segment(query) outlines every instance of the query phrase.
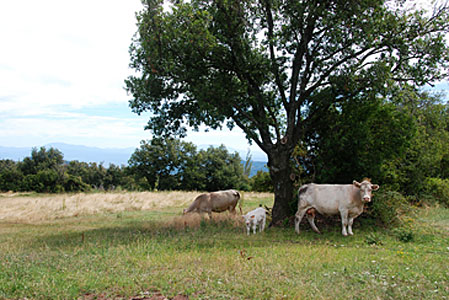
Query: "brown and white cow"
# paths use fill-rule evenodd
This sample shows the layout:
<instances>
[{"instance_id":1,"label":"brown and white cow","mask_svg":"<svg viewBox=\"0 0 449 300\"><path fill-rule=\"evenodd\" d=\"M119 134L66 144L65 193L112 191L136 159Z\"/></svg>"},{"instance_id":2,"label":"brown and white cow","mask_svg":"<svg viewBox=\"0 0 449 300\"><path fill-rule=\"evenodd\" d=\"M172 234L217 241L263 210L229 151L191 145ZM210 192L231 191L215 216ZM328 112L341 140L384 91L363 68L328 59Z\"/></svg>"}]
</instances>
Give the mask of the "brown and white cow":
<instances>
[{"instance_id":1,"label":"brown and white cow","mask_svg":"<svg viewBox=\"0 0 449 300\"><path fill-rule=\"evenodd\" d=\"M212 212L222 212L228 210L235 215L235 208L241 196L239 192L235 190L225 190L223 191L219 191L200 194L200 195L196 197L192 204L186 209L183 210L183 214L194 212L203 213L207 213L211 219ZM241 201L239 207L242 214Z\"/></svg>"},{"instance_id":2,"label":"brown and white cow","mask_svg":"<svg viewBox=\"0 0 449 300\"><path fill-rule=\"evenodd\" d=\"M315 212L325 215L333 215L340 214L342 223L342 233L344 236L353 235L352 226L354 219L362 213L364 204L370 202L372 198L372 191L379 190L379 185L371 183L369 179L365 179L360 183L354 180L352 184L343 185L315 184L307 184L300 187L298 197L298 209L295 217L295 230L299 235L299 225L305 214L312 228L315 232L320 233L314 222L315 216Z\"/></svg>"}]
</instances>

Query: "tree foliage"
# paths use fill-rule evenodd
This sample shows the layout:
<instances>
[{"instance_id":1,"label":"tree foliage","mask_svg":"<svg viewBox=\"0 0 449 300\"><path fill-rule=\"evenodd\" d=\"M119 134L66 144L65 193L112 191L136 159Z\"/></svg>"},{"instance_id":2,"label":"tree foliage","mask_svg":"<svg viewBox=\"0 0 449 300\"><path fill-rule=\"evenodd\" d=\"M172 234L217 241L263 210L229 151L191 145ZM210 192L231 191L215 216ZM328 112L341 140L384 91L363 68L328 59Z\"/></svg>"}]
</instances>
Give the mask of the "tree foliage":
<instances>
[{"instance_id":1,"label":"tree foliage","mask_svg":"<svg viewBox=\"0 0 449 300\"><path fill-rule=\"evenodd\" d=\"M248 189L247 181L244 176L240 156L236 153L230 154L224 146L216 148L210 147L206 150L200 150L199 152L194 144L175 139L169 138L165 139L161 138L156 138L149 141L142 141L140 148L135 151L129 161L130 170L137 175L146 178L149 189L170 190L202 190L213 191L233 188L238 189Z\"/></svg>"},{"instance_id":2,"label":"tree foliage","mask_svg":"<svg viewBox=\"0 0 449 300\"><path fill-rule=\"evenodd\" d=\"M248 190L249 186L243 172L243 168L241 159L238 153L232 154L228 152L224 145L216 148L211 146L207 150L203 150L199 152L197 161L200 167L200 171L204 177L203 184L204 182L204 190L215 191L215 190L228 189Z\"/></svg>"},{"instance_id":3,"label":"tree foliage","mask_svg":"<svg viewBox=\"0 0 449 300\"><path fill-rule=\"evenodd\" d=\"M126 172L126 167L118 167L111 164L108 169L95 163L88 163L75 161L65 162L63 158L63 154L58 150L53 148L47 149L42 147L32 149L31 156L25 158L21 161L17 162L10 160L0 160L0 191L30 191L46 193L71 192L88 191L93 189L108 190L114 189L117 187L126 188L131 187L132 178Z\"/></svg>"},{"instance_id":4,"label":"tree foliage","mask_svg":"<svg viewBox=\"0 0 449 300\"><path fill-rule=\"evenodd\" d=\"M449 59L445 36L449 27L447 6L436 7L429 15L424 11L407 9L401 1L297 1L247 0L243 1L209 0L174 1L170 9L164 10L162 0L146 0L142 11L137 15L138 31L130 48L131 66L137 73L126 80L126 88L133 97L129 104L135 113L152 112L147 127L158 136L185 135L187 126L197 129L202 123L212 128L237 126L268 155L268 163L275 193L273 216L274 223L280 222L292 213L290 207L293 191L291 155L298 144L303 141L323 112L347 101L373 100L380 96L384 102L408 86L419 86L445 77Z\"/></svg>"},{"instance_id":5,"label":"tree foliage","mask_svg":"<svg viewBox=\"0 0 449 300\"><path fill-rule=\"evenodd\" d=\"M249 179L244 175L242 162L238 153L230 153L224 146L212 147L198 151L195 145L176 139L165 139L157 138L149 141L142 141L140 147L131 155L128 166L117 166L111 163L107 168L101 164L75 161L66 162L63 158L63 154L57 149L34 148L30 156L21 161L17 162L10 160L0 160L0 191L31 191L43 193L74 192L97 190L202 190L212 191L232 188L242 190L250 190Z\"/></svg>"},{"instance_id":6,"label":"tree foliage","mask_svg":"<svg viewBox=\"0 0 449 300\"><path fill-rule=\"evenodd\" d=\"M387 182L384 172L384 163L390 162L403 157L412 137L414 136L415 130L412 117L399 109L393 103L383 103L379 100L367 100L363 98L342 102L337 106L326 107L326 112L320 113L321 118L316 120L313 129L309 131L305 140L307 147L306 155L297 157L303 168L313 170L308 179L310 181L325 183L349 183L355 180L359 180L365 177L374 178L379 182Z\"/></svg>"},{"instance_id":7,"label":"tree foliage","mask_svg":"<svg viewBox=\"0 0 449 300\"><path fill-rule=\"evenodd\" d=\"M436 178L447 179L449 174L447 161L449 156L449 106L446 101L442 100L441 95L433 96L426 93L421 93L417 95L408 93L404 98L410 100L403 103L403 109L412 117L412 121L416 129L415 136L410 140L410 144L402 158L392 162L392 174L398 189L407 195L418 195L423 193L427 189L426 184L430 178ZM414 101L414 97L419 97L422 101Z\"/></svg>"},{"instance_id":8,"label":"tree foliage","mask_svg":"<svg viewBox=\"0 0 449 300\"><path fill-rule=\"evenodd\" d=\"M257 192L273 192L273 188L271 179L269 173L261 170L259 170L256 174L256 175L251 178L251 190Z\"/></svg>"}]
</instances>

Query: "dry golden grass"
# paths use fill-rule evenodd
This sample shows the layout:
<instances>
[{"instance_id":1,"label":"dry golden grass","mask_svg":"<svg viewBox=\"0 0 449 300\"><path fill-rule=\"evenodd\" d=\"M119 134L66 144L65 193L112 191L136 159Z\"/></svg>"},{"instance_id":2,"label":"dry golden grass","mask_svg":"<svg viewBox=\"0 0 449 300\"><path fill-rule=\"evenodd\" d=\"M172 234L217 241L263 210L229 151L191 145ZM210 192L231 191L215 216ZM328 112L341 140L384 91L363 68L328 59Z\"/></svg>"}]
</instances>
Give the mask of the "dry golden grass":
<instances>
[{"instance_id":1,"label":"dry golden grass","mask_svg":"<svg viewBox=\"0 0 449 300\"><path fill-rule=\"evenodd\" d=\"M225 223L229 224L234 227L239 227L243 228L244 222L243 217L239 214L231 214L226 212L221 214L215 213L212 214L212 220L210 220L207 214L201 215L197 213L191 213L184 215L174 217L170 219L165 223L163 227L172 228L177 230L181 230L187 228L197 228L201 226L201 221L206 220L211 221L217 223Z\"/></svg>"},{"instance_id":2,"label":"dry golden grass","mask_svg":"<svg viewBox=\"0 0 449 300\"><path fill-rule=\"evenodd\" d=\"M35 223L62 218L105 213L112 213L125 211L158 210L166 208L187 207L200 192L171 191L173 192L128 192L106 193L90 193L43 195L33 195L9 193L0 194L0 221L8 222ZM273 195L269 193L244 193L244 199L250 199L255 200L269 197Z\"/></svg>"}]
</instances>

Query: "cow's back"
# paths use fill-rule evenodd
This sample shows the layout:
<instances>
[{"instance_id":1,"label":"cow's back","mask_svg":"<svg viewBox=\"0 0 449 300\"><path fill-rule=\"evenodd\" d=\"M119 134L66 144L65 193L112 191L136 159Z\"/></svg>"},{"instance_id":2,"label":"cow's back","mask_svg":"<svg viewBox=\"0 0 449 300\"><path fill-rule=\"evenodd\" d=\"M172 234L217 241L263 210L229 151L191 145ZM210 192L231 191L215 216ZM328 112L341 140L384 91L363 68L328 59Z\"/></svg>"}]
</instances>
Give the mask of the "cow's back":
<instances>
[{"instance_id":1,"label":"cow's back","mask_svg":"<svg viewBox=\"0 0 449 300\"><path fill-rule=\"evenodd\" d=\"M313 207L321 214L329 215L338 214L340 207L347 207L351 206L358 194L356 188L352 185L341 185L319 184L309 184L300 188L299 193L299 201L298 205L304 207L308 206Z\"/></svg>"},{"instance_id":2,"label":"cow's back","mask_svg":"<svg viewBox=\"0 0 449 300\"><path fill-rule=\"evenodd\" d=\"M266 212L264 208L260 207L257 208L251 211L246 214L247 217L251 217L253 215L257 217L266 215Z\"/></svg>"},{"instance_id":3,"label":"cow's back","mask_svg":"<svg viewBox=\"0 0 449 300\"><path fill-rule=\"evenodd\" d=\"M195 211L202 212L210 210L207 208L210 207L210 198L209 193L204 193L197 196L189 207L189 208L185 210L185 214L186 213Z\"/></svg>"},{"instance_id":4,"label":"cow's back","mask_svg":"<svg viewBox=\"0 0 449 300\"><path fill-rule=\"evenodd\" d=\"M210 194L210 202L212 209L212 211L217 212L221 212L226 210L230 208L235 208L240 197L238 196L240 195L237 191L233 190L224 190L226 191L222 191L212 192Z\"/></svg>"}]
</instances>

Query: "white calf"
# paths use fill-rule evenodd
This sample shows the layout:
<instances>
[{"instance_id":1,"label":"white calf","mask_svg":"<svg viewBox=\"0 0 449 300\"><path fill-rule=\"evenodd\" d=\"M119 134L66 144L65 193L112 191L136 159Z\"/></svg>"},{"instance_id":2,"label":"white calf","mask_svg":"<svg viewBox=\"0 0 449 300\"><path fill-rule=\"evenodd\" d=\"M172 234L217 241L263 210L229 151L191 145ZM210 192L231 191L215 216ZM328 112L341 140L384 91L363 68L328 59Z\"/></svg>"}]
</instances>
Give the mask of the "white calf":
<instances>
[{"instance_id":1,"label":"white calf","mask_svg":"<svg viewBox=\"0 0 449 300\"><path fill-rule=\"evenodd\" d=\"M266 212L264 208L260 207L257 208L249 212L245 215L243 216L245 220L247 232L247 235L250 235L250 229L252 226L253 232L255 235L256 233L257 226L259 226L259 232L261 232L264 230L266 222Z\"/></svg>"}]
</instances>

